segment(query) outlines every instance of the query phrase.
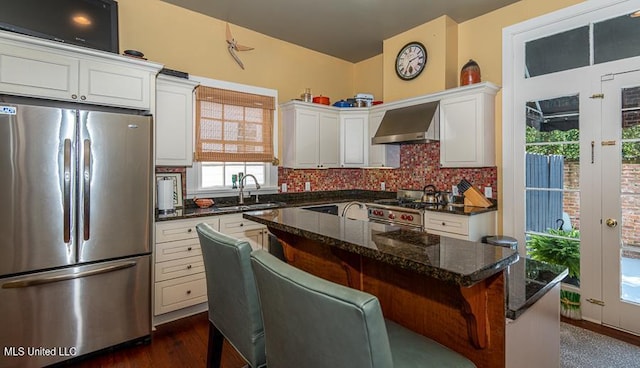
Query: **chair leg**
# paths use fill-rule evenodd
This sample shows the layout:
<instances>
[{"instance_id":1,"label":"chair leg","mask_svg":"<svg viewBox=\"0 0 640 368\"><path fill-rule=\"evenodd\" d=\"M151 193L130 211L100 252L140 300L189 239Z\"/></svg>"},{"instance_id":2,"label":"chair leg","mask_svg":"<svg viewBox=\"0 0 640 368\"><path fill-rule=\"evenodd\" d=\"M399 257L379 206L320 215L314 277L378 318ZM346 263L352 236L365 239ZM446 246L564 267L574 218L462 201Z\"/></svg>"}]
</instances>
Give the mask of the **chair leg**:
<instances>
[{"instance_id":1,"label":"chair leg","mask_svg":"<svg viewBox=\"0 0 640 368\"><path fill-rule=\"evenodd\" d=\"M209 321L209 335L208 339L207 362L207 367L212 368L220 368L221 364L222 352L224 337L211 321Z\"/></svg>"}]
</instances>

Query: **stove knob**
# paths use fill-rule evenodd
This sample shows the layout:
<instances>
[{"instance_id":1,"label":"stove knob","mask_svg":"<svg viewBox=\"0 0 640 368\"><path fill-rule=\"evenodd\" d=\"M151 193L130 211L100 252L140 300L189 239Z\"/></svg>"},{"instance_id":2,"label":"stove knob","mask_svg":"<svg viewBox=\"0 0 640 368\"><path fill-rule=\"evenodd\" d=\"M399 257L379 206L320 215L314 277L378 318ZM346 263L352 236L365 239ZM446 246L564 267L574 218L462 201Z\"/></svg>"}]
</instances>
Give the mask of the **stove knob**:
<instances>
[{"instance_id":1,"label":"stove knob","mask_svg":"<svg viewBox=\"0 0 640 368\"><path fill-rule=\"evenodd\" d=\"M408 216L403 214L399 217L403 220L407 220L408 218Z\"/></svg>"},{"instance_id":2,"label":"stove knob","mask_svg":"<svg viewBox=\"0 0 640 368\"><path fill-rule=\"evenodd\" d=\"M395 219L395 215L392 213L391 212L388 216L388 218L392 220Z\"/></svg>"},{"instance_id":3,"label":"stove knob","mask_svg":"<svg viewBox=\"0 0 640 368\"><path fill-rule=\"evenodd\" d=\"M411 215L407 215L406 218L408 221L413 221L414 219L415 218Z\"/></svg>"}]
</instances>

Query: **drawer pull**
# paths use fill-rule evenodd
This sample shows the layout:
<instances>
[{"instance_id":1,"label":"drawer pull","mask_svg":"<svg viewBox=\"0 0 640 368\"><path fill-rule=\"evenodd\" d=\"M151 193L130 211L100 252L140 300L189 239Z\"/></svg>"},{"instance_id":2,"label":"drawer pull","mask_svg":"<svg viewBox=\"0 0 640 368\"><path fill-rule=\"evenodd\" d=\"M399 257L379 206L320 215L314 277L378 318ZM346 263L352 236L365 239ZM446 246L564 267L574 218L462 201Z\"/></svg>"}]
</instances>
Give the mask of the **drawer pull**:
<instances>
[{"instance_id":1,"label":"drawer pull","mask_svg":"<svg viewBox=\"0 0 640 368\"><path fill-rule=\"evenodd\" d=\"M192 249L192 247L188 247L187 250L187 251L191 251Z\"/></svg>"},{"instance_id":2,"label":"drawer pull","mask_svg":"<svg viewBox=\"0 0 640 368\"><path fill-rule=\"evenodd\" d=\"M446 226L446 223L444 222L442 222L442 226Z\"/></svg>"},{"instance_id":3,"label":"drawer pull","mask_svg":"<svg viewBox=\"0 0 640 368\"><path fill-rule=\"evenodd\" d=\"M191 290L187 290L186 293L188 295L192 294L191 293Z\"/></svg>"},{"instance_id":4,"label":"drawer pull","mask_svg":"<svg viewBox=\"0 0 640 368\"><path fill-rule=\"evenodd\" d=\"M192 232L192 228L190 228L186 231L189 233L191 233Z\"/></svg>"},{"instance_id":5,"label":"drawer pull","mask_svg":"<svg viewBox=\"0 0 640 368\"><path fill-rule=\"evenodd\" d=\"M240 227L244 226L244 223L240 223Z\"/></svg>"},{"instance_id":6,"label":"drawer pull","mask_svg":"<svg viewBox=\"0 0 640 368\"><path fill-rule=\"evenodd\" d=\"M192 267L192 265L188 265L187 268L188 269L190 270Z\"/></svg>"}]
</instances>

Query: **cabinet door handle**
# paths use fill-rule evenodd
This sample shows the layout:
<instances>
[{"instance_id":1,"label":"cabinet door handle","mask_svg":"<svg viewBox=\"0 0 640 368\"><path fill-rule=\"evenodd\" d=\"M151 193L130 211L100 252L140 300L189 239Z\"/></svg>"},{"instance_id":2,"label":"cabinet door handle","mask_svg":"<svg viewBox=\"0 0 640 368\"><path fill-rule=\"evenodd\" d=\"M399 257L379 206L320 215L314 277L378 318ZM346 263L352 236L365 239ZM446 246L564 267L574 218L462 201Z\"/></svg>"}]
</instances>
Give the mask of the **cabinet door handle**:
<instances>
[{"instance_id":1,"label":"cabinet door handle","mask_svg":"<svg viewBox=\"0 0 640 368\"><path fill-rule=\"evenodd\" d=\"M240 225L238 226L243 227L244 225L244 223L240 223Z\"/></svg>"},{"instance_id":2,"label":"cabinet door handle","mask_svg":"<svg viewBox=\"0 0 640 368\"><path fill-rule=\"evenodd\" d=\"M76 94L72 94L71 97L71 98L75 100L76 98L77 100L77 95Z\"/></svg>"},{"instance_id":3,"label":"cabinet door handle","mask_svg":"<svg viewBox=\"0 0 640 368\"><path fill-rule=\"evenodd\" d=\"M188 295L192 294L191 293L191 290L187 290L186 293Z\"/></svg>"},{"instance_id":4,"label":"cabinet door handle","mask_svg":"<svg viewBox=\"0 0 640 368\"><path fill-rule=\"evenodd\" d=\"M442 226L446 226L446 223L444 222L442 222Z\"/></svg>"},{"instance_id":5,"label":"cabinet door handle","mask_svg":"<svg viewBox=\"0 0 640 368\"><path fill-rule=\"evenodd\" d=\"M83 95L79 98L82 100L86 100L86 96Z\"/></svg>"},{"instance_id":6,"label":"cabinet door handle","mask_svg":"<svg viewBox=\"0 0 640 368\"><path fill-rule=\"evenodd\" d=\"M191 228L190 228L186 231L189 233L190 233L194 230Z\"/></svg>"},{"instance_id":7,"label":"cabinet door handle","mask_svg":"<svg viewBox=\"0 0 640 368\"><path fill-rule=\"evenodd\" d=\"M192 265L188 265L187 268L189 271L192 267Z\"/></svg>"},{"instance_id":8,"label":"cabinet door handle","mask_svg":"<svg viewBox=\"0 0 640 368\"><path fill-rule=\"evenodd\" d=\"M187 250L187 251L191 251L192 249L192 247L188 247Z\"/></svg>"}]
</instances>

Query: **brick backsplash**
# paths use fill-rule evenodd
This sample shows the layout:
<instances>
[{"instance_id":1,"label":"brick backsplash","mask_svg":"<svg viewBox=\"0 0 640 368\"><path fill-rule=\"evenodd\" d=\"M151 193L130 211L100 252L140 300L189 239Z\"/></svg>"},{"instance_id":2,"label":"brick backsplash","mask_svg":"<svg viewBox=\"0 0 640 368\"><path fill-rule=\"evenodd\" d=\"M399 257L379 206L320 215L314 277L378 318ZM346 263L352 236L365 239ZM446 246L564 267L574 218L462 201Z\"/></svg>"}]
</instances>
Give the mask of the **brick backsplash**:
<instances>
[{"instance_id":1,"label":"brick backsplash","mask_svg":"<svg viewBox=\"0 0 640 368\"><path fill-rule=\"evenodd\" d=\"M387 191L395 191L399 189L421 189L428 184L434 184L438 190L451 190L451 186L459 183L461 179L465 179L481 190L486 186L492 186L493 198L496 198L497 188L497 167L453 169L447 168L440 168L439 142L423 144L405 144L400 147L400 167L396 169L292 169L280 167L278 171L278 184L286 183L288 192L303 192L305 182L310 182L312 191L356 189L369 190L380 190L381 182L385 182Z\"/></svg>"}]
</instances>

